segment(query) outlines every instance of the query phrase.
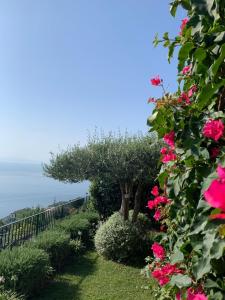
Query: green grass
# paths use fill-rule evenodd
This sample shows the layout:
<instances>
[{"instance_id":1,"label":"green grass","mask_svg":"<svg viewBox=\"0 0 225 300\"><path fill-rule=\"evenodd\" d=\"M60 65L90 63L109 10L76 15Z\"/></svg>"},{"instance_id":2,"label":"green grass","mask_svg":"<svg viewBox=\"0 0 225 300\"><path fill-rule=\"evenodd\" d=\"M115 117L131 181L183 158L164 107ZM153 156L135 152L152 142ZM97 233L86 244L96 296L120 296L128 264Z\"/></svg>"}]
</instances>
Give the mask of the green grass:
<instances>
[{"instance_id":1,"label":"green grass","mask_svg":"<svg viewBox=\"0 0 225 300\"><path fill-rule=\"evenodd\" d=\"M136 299L141 300L153 300L151 289L145 289L151 285L154 286L153 282L146 278L140 275L140 269L104 260L103 258L98 256L96 252L89 252L76 260L72 261L63 274L58 275L52 283L48 287L43 290L41 296L32 300L114 300L132 300Z\"/></svg>"}]
</instances>

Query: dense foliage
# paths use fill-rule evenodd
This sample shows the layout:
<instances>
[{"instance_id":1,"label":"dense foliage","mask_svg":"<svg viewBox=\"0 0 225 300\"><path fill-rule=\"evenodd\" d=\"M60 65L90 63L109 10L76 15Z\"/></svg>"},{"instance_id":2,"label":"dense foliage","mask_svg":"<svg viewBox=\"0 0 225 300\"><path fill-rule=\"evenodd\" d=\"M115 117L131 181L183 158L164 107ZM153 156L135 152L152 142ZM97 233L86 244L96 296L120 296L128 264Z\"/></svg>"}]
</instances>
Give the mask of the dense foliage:
<instances>
[{"instance_id":1,"label":"dense foliage","mask_svg":"<svg viewBox=\"0 0 225 300\"><path fill-rule=\"evenodd\" d=\"M141 213L138 215L138 219L135 224L128 220L124 221L121 215L117 211L103 224L100 227L97 231L95 237L95 246L98 253L109 259L122 262L134 262L138 260L143 260L145 254L150 245L148 238L147 233L150 227L149 219Z\"/></svg>"},{"instance_id":2,"label":"dense foliage","mask_svg":"<svg viewBox=\"0 0 225 300\"><path fill-rule=\"evenodd\" d=\"M4 250L0 252L0 273L4 280L4 287L7 289L11 289L25 295L32 295L40 290L40 289L45 283L52 271L50 265L48 254L42 250L34 248L26 247L16 247L11 250Z\"/></svg>"},{"instance_id":3,"label":"dense foliage","mask_svg":"<svg viewBox=\"0 0 225 300\"><path fill-rule=\"evenodd\" d=\"M109 134L108 136L94 137L90 139L87 145L83 147L76 145L73 148L56 155L53 154L49 164L44 166L44 170L46 175L58 180L68 182L77 182L85 180L100 180L107 181L107 177L114 181L120 186L121 198L121 206L120 211L126 221L128 218L129 207L132 202L134 210L133 219L134 223L140 210L140 203L143 196L143 189L157 173L157 166L156 162L159 156L158 152L159 146L155 142L156 139L154 134L147 136L138 135L136 136L123 135L115 136Z\"/></svg>"},{"instance_id":4,"label":"dense foliage","mask_svg":"<svg viewBox=\"0 0 225 300\"><path fill-rule=\"evenodd\" d=\"M10 291L6 291L2 290L1 292L0 290L0 300L22 300L25 299L21 296L19 296L14 292Z\"/></svg>"},{"instance_id":5,"label":"dense foliage","mask_svg":"<svg viewBox=\"0 0 225 300\"><path fill-rule=\"evenodd\" d=\"M32 246L45 251L49 254L51 265L55 270L60 270L64 264L65 264L66 260L70 254L70 235L66 233L66 232L62 230L52 229L53 230L48 230L41 233L35 238L30 242L27 245Z\"/></svg>"},{"instance_id":6,"label":"dense foliage","mask_svg":"<svg viewBox=\"0 0 225 300\"><path fill-rule=\"evenodd\" d=\"M161 241L161 245L156 243L152 248L156 258L152 263L151 259L147 268L163 288L159 288L159 299L183 299L220 300L225 299L225 257L224 253L225 245L225 157L224 126L225 120L225 0L176 0L171 3L171 12L174 16L179 5L187 10L187 17L182 22L179 35L172 40L166 32L161 41L156 36L155 43L163 42L165 47L169 47L169 60L176 46L180 46L178 57L178 79L179 87L177 93L172 95L165 93L161 99L150 98L149 102L157 103L152 115L148 120L149 124L168 145L161 149L161 157L162 165L158 180L160 184L160 189L155 188L152 193L156 197L148 203L149 208L157 211L157 218L167 229L167 237ZM150 82L155 86L163 87L163 80L159 77L155 77Z\"/></svg>"}]
</instances>

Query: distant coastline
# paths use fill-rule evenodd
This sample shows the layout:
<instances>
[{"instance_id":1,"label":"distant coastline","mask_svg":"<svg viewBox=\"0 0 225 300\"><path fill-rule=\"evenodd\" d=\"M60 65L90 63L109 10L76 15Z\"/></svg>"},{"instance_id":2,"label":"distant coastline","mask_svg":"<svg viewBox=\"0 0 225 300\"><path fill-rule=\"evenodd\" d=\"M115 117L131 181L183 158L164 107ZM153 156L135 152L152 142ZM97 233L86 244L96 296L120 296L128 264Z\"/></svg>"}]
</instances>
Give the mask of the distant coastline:
<instances>
[{"instance_id":1,"label":"distant coastline","mask_svg":"<svg viewBox=\"0 0 225 300\"><path fill-rule=\"evenodd\" d=\"M27 162L22 162L0 161L0 219L1 219L20 209L36 207L38 206L45 207L56 202L70 200L80 196L84 196L88 192L89 182L85 182L74 184L67 184L53 180L44 176L41 163Z\"/></svg>"}]
</instances>

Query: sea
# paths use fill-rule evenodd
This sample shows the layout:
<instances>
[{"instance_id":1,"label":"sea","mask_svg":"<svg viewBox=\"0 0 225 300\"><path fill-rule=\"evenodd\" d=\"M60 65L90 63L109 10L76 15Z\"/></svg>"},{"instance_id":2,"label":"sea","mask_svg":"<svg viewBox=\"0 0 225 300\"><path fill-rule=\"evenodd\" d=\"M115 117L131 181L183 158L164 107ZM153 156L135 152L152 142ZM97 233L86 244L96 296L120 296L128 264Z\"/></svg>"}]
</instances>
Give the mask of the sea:
<instances>
[{"instance_id":1,"label":"sea","mask_svg":"<svg viewBox=\"0 0 225 300\"><path fill-rule=\"evenodd\" d=\"M29 207L45 207L56 202L72 200L80 196L84 196L88 193L89 185L88 181L73 184L67 183L63 183L43 175L42 163L18 162L0 162L0 219L5 217L17 210Z\"/></svg>"}]
</instances>

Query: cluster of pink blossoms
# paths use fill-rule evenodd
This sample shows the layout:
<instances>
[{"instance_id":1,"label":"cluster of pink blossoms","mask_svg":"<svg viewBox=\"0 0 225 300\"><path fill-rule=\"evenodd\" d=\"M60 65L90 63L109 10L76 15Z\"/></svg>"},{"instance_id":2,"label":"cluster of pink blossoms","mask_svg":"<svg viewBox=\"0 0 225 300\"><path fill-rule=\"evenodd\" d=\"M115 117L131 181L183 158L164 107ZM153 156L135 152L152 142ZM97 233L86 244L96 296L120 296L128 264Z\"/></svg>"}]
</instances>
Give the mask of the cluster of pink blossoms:
<instances>
[{"instance_id":1,"label":"cluster of pink blossoms","mask_svg":"<svg viewBox=\"0 0 225 300\"><path fill-rule=\"evenodd\" d=\"M155 77L151 79L150 78L151 83L153 86L157 86L161 85L163 81L159 76L159 75Z\"/></svg>"},{"instance_id":2,"label":"cluster of pink blossoms","mask_svg":"<svg viewBox=\"0 0 225 300\"><path fill-rule=\"evenodd\" d=\"M214 219L225 219L225 168L223 168L220 164L217 168L217 173L219 178L213 180L208 188L204 193L204 196L209 205L214 208L218 208L221 209L222 213L212 215L211 218Z\"/></svg>"},{"instance_id":3,"label":"cluster of pink blossoms","mask_svg":"<svg viewBox=\"0 0 225 300\"><path fill-rule=\"evenodd\" d=\"M158 206L162 204L166 204L169 203L169 199L168 198L164 196L160 196L159 194L159 190L157 186L154 186L151 192L155 197L155 199L153 200L149 200L148 203L148 208L151 210L156 208L156 210L154 216L153 216L156 221L159 221L161 218L161 212Z\"/></svg>"},{"instance_id":4,"label":"cluster of pink blossoms","mask_svg":"<svg viewBox=\"0 0 225 300\"><path fill-rule=\"evenodd\" d=\"M151 273L154 278L158 281L161 286L165 285L166 284L170 281L170 277L175 274L183 273L183 271L177 268L176 264L173 264L167 263L164 265L163 266L159 263L157 263L158 268L157 268ZM152 246L151 248L155 257L160 260L164 260L166 255L165 250L161 245L155 242Z\"/></svg>"},{"instance_id":5,"label":"cluster of pink blossoms","mask_svg":"<svg viewBox=\"0 0 225 300\"><path fill-rule=\"evenodd\" d=\"M187 291L187 300L208 300L207 296L205 295L201 289L193 290L193 288L189 288ZM181 295L179 292L176 296L176 298L177 300L181 300L182 298L181 299Z\"/></svg>"},{"instance_id":6,"label":"cluster of pink blossoms","mask_svg":"<svg viewBox=\"0 0 225 300\"><path fill-rule=\"evenodd\" d=\"M218 141L224 134L224 125L222 121L220 120L210 120L206 122L203 128L203 134L205 137L213 139L214 141Z\"/></svg>"},{"instance_id":7,"label":"cluster of pink blossoms","mask_svg":"<svg viewBox=\"0 0 225 300\"><path fill-rule=\"evenodd\" d=\"M171 131L164 136L163 140L168 144L169 148L165 147L162 148L160 152L162 156L162 162L164 163L168 163L168 162L176 160L177 157L174 151L175 147L175 132L173 131Z\"/></svg>"},{"instance_id":8,"label":"cluster of pink blossoms","mask_svg":"<svg viewBox=\"0 0 225 300\"><path fill-rule=\"evenodd\" d=\"M177 264L173 264L167 263L167 264L161 267L156 269L151 273L153 277L157 280L160 285L162 286L168 283L169 283L170 279L171 276L175 274L182 274L183 272L183 270L178 269L176 265Z\"/></svg>"}]
</instances>

